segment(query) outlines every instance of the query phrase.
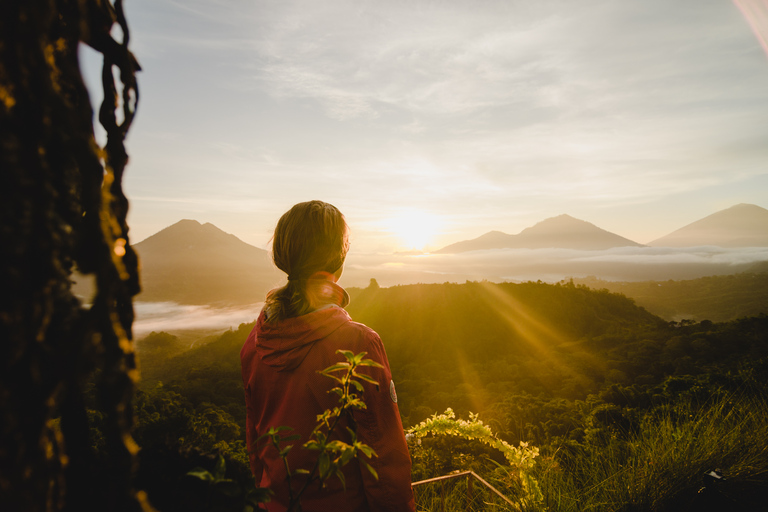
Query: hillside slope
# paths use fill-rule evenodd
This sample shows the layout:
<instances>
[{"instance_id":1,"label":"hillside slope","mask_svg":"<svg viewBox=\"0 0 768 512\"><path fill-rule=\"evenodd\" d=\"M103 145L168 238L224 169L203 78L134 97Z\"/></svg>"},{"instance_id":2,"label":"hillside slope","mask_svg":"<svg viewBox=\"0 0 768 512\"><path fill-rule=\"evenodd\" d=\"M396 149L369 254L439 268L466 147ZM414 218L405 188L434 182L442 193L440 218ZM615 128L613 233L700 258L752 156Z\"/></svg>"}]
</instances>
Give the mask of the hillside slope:
<instances>
[{"instance_id":1,"label":"hillside slope","mask_svg":"<svg viewBox=\"0 0 768 512\"><path fill-rule=\"evenodd\" d=\"M729 275L711 276L691 280L669 281L619 282L601 280L596 278L575 278L574 282L596 289L605 289L614 293L620 293L635 300L638 305L667 320L676 321L687 319L699 322L705 320L716 322L728 321L743 317L768 314L768 271L756 271Z\"/></svg>"},{"instance_id":2,"label":"hillside slope","mask_svg":"<svg viewBox=\"0 0 768 512\"><path fill-rule=\"evenodd\" d=\"M665 236L650 242L648 245L662 247L686 247L711 245L723 247L768 247L768 210L752 204L739 204L729 208L715 213L685 226Z\"/></svg>"},{"instance_id":3,"label":"hillside slope","mask_svg":"<svg viewBox=\"0 0 768 512\"><path fill-rule=\"evenodd\" d=\"M462 410L481 411L513 390L535 394L557 390L569 396L582 398L594 391L612 367L599 360L603 347L585 347L583 343L609 337L618 345L629 339L626 333L640 333L666 326L665 322L635 305L627 297L571 285L467 283L461 284L415 285L351 290L352 301L348 309L353 319L364 323L378 332L383 339L402 400L400 404L402 415L424 419L427 406L433 412L449 406ZM196 347L161 364L153 364L144 377L150 385L155 381L177 382L195 396L195 401L223 404L242 422L242 392L240 379L239 352L253 324L243 324L207 345ZM143 344L145 354L152 349Z\"/></svg>"}]
</instances>

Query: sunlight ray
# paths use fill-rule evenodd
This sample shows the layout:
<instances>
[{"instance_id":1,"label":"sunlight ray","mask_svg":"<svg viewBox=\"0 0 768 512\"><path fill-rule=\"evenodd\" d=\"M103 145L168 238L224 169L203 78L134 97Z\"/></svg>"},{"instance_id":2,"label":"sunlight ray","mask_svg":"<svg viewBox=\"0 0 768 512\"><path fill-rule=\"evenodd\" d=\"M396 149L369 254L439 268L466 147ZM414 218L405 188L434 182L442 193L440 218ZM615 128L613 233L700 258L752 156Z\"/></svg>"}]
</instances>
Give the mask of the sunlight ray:
<instances>
[{"instance_id":1,"label":"sunlight ray","mask_svg":"<svg viewBox=\"0 0 768 512\"><path fill-rule=\"evenodd\" d=\"M526 348L539 358L541 362L549 365L562 374L575 379L583 384L590 380L589 377L580 372L552 347L566 346L577 341L538 319L530 308L509 293L505 292L500 285L483 281L483 289L488 292L484 297L494 300L487 305L502 313L502 317L514 331L520 334L521 340L526 342ZM582 354L590 365L603 371L607 368L603 360L594 355ZM548 388L550 387L542 380L541 384Z\"/></svg>"}]
</instances>

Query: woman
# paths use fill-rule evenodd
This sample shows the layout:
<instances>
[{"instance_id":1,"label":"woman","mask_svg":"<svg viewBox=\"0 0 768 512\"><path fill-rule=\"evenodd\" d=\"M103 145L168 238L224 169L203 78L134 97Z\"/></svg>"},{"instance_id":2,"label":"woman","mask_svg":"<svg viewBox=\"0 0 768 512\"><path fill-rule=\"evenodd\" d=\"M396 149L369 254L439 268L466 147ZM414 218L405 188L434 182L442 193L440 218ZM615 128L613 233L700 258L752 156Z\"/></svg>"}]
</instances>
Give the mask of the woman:
<instances>
[{"instance_id":1,"label":"woman","mask_svg":"<svg viewBox=\"0 0 768 512\"><path fill-rule=\"evenodd\" d=\"M247 439L251 466L258 486L269 488L275 493L266 508L271 512L285 511L289 504L289 482L294 496L305 483L306 476L295 471L312 469L319 453L302 448L317 423L317 415L338 405L338 395L329 392L335 382L317 372L344 359L336 351L342 349L357 353L364 352L384 368L360 368L379 384L363 383L366 408L353 411L351 418L343 417L335 435L347 442L351 441L346 426L354 429L358 440L373 448L378 456L365 460L378 472L377 480L354 459L344 467L345 485L336 477L329 478L322 489L315 481L301 495L301 508L304 512L413 511L415 507L410 482L410 461L386 354L380 338L372 329L351 320L344 308L349 302L349 295L337 284L349 246L347 224L342 214L332 205L317 200L295 205L279 219L273 238L272 258L277 267L288 274L288 284L269 293L262 311L241 352L241 363L247 410ZM277 451L265 438L257 441L270 427L288 426L300 437L288 454L289 478L284 464Z\"/></svg>"}]
</instances>

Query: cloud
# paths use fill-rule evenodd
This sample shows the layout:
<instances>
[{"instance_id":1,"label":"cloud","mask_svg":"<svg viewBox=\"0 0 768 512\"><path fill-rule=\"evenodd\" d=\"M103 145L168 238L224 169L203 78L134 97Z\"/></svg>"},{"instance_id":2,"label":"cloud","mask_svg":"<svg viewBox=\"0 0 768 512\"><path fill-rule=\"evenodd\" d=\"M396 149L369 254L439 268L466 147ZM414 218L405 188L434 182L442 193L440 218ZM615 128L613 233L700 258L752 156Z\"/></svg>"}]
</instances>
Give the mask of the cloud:
<instances>
[{"instance_id":1,"label":"cloud","mask_svg":"<svg viewBox=\"0 0 768 512\"><path fill-rule=\"evenodd\" d=\"M448 216L457 223L477 222L475 230L510 229L526 211L530 215L521 228L545 217L565 213L619 217L635 204L677 208L681 195L688 194L690 211L711 213L712 204L693 203L694 193L720 190L765 174L768 103L765 57L737 8L729 2L676 1L616 2L605 0L551 1L424 2L356 0L301 1L295 0L139 0L126 7L133 28L132 45L146 72L141 74L142 104L128 143L132 159L125 185L147 218L156 218L158 203L144 198L178 197L183 203L167 203L168 225L178 219L175 208L225 215L230 209L242 214L242 225L269 224L283 206L318 196L335 203L375 235L374 222L405 206ZM745 185L731 203L760 201ZM178 137L160 139L156 132L179 132Z\"/></svg>"},{"instance_id":2,"label":"cloud","mask_svg":"<svg viewBox=\"0 0 768 512\"><path fill-rule=\"evenodd\" d=\"M332 111L347 106L352 115L372 115L385 106L427 113L466 113L508 101L510 83L530 80L534 65L518 65L535 57L525 55L520 33L514 31L517 17L500 3L489 3L481 10L469 4L418 4L399 2L325 2L321 5L303 2L285 2L280 8L270 5L260 26L263 30L257 49L266 66L256 70L258 80L263 81L273 94L315 98ZM534 34L527 43L540 37Z\"/></svg>"}]
</instances>

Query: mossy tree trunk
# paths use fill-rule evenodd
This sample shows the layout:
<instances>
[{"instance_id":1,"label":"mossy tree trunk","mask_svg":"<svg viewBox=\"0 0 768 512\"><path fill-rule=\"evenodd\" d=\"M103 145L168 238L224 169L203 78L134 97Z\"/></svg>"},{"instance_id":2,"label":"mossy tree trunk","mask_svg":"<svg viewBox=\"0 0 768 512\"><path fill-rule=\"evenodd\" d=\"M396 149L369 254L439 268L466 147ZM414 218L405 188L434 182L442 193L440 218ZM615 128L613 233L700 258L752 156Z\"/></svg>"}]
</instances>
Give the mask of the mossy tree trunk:
<instances>
[{"instance_id":1,"label":"mossy tree trunk","mask_svg":"<svg viewBox=\"0 0 768 512\"><path fill-rule=\"evenodd\" d=\"M133 319L132 298L138 291L137 259L129 243L126 215L128 204L120 186L127 157L123 143L135 111L138 94L134 76L139 67L128 49L129 33L120 0L4 0L0 5L0 278L0 509L5 511L82 510L149 510L142 493L134 491L131 480L137 449L131 438L133 389L136 376L131 327ZM104 55L103 87L105 100L98 117L108 134L108 143L102 151L93 136L93 113L80 70L77 48L82 41ZM105 418L106 456L97 456L91 445L84 395L84 384L96 378L100 409ZM72 294L70 276L73 268L96 279L97 290L88 307ZM116 23L122 28L123 40L118 42L109 34ZM113 67L119 69L120 96L116 91Z\"/></svg>"}]
</instances>

